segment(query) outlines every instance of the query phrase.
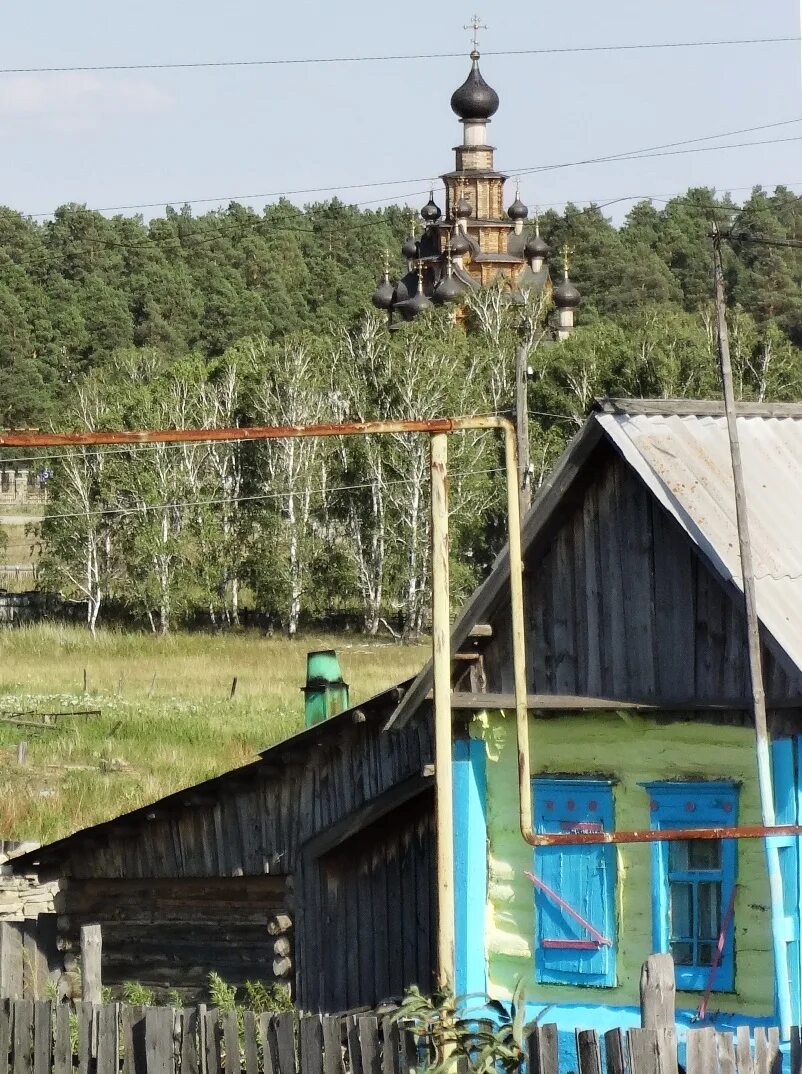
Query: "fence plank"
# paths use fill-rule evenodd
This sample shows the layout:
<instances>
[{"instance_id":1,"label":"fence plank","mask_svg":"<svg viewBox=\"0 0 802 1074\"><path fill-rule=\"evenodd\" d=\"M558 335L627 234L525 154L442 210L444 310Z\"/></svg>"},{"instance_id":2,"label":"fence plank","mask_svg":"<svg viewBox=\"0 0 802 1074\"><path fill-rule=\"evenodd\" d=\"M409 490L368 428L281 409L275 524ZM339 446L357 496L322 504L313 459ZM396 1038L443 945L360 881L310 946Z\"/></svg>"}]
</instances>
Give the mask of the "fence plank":
<instances>
[{"instance_id":1,"label":"fence plank","mask_svg":"<svg viewBox=\"0 0 802 1074\"><path fill-rule=\"evenodd\" d=\"M778 1027L770 1027L768 1030L768 1056L769 1070L770 1074L781 1074L782 1068L782 1054L780 1048L780 1036Z\"/></svg>"},{"instance_id":2,"label":"fence plank","mask_svg":"<svg viewBox=\"0 0 802 1074\"><path fill-rule=\"evenodd\" d=\"M272 1041L273 1035L271 1027L273 1016L269 1013L262 1013L259 1017L259 1033L262 1045L264 1074L277 1074L274 1059L274 1054Z\"/></svg>"},{"instance_id":3,"label":"fence plank","mask_svg":"<svg viewBox=\"0 0 802 1074\"><path fill-rule=\"evenodd\" d=\"M401 1030L399 1026L400 1052L400 1058L402 1074L410 1074L410 1072L416 1071L418 1066L418 1055L416 1043L413 1034L407 1030Z\"/></svg>"},{"instance_id":4,"label":"fence plank","mask_svg":"<svg viewBox=\"0 0 802 1074\"><path fill-rule=\"evenodd\" d=\"M375 1015L363 1015L358 1017L357 1021L359 1032L363 1074L382 1074L378 1032L378 1021Z\"/></svg>"},{"instance_id":5,"label":"fence plank","mask_svg":"<svg viewBox=\"0 0 802 1074\"><path fill-rule=\"evenodd\" d=\"M718 1067L716 1033L711 1027L697 1029L689 1030L687 1036L687 1074L716 1074Z\"/></svg>"},{"instance_id":6,"label":"fence plank","mask_svg":"<svg viewBox=\"0 0 802 1074\"><path fill-rule=\"evenodd\" d=\"M762 1027L755 1027L754 1032L754 1068L755 1074L769 1074L769 1060L768 1043L765 1029Z\"/></svg>"},{"instance_id":7,"label":"fence plank","mask_svg":"<svg viewBox=\"0 0 802 1074\"><path fill-rule=\"evenodd\" d=\"M349 1061L351 1074L362 1074L362 1059L358 1020L356 1016L348 1014L345 1020Z\"/></svg>"},{"instance_id":8,"label":"fence plank","mask_svg":"<svg viewBox=\"0 0 802 1074\"><path fill-rule=\"evenodd\" d=\"M222 1011L222 1023L224 1050L224 1064L225 1074L241 1074L238 1024L237 1019L237 1014L235 1010Z\"/></svg>"},{"instance_id":9,"label":"fence plank","mask_svg":"<svg viewBox=\"0 0 802 1074\"><path fill-rule=\"evenodd\" d=\"M11 1042L11 1003L9 999L5 998L0 998L0 1074L8 1074L8 1059Z\"/></svg>"},{"instance_id":10,"label":"fence plank","mask_svg":"<svg viewBox=\"0 0 802 1074\"><path fill-rule=\"evenodd\" d=\"M631 1068L632 1074L659 1074L659 1063L657 1039L655 1030L634 1028L627 1031Z\"/></svg>"},{"instance_id":11,"label":"fence plank","mask_svg":"<svg viewBox=\"0 0 802 1074\"><path fill-rule=\"evenodd\" d=\"M559 1055L557 1029L556 1024L551 1023L535 1026L527 1040L527 1052L529 1057L530 1071L534 1074L558 1074L559 1066Z\"/></svg>"},{"instance_id":12,"label":"fence plank","mask_svg":"<svg viewBox=\"0 0 802 1074\"><path fill-rule=\"evenodd\" d=\"M170 1007L148 1007L145 1011L145 1057L147 1074L174 1074L175 1065L174 1058L174 1009Z\"/></svg>"},{"instance_id":13,"label":"fence plank","mask_svg":"<svg viewBox=\"0 0 802 1074\"><path fill-rule=\"evenodd\" d=\"M295 1015L291 1012L284 1012L274 1016L272 1025L276 1043L277 1074L295 1074L296 1070L295 1043Z\"/></svg>"},{"instance_id":14,"label":"fence plank","mask_svg":"<svg viewBox=\"0 0 802 1074\"><path fill-rule=\"evenodd\" d=\"M206 1010L203 1021L205 1062L207 1074L220 1074L220 1034L219 1013L217 1009Z\"/></svg>"},{"instance_id":15,"label":"fence plank","mask_svg":"<svg viewBox=\"0 0 802 1074\"><path fill-rule=\"evenodd\" d=\"M84 1001L99 1004L102 997L101 963L102 947L102 933L100 924L81 925L80 932L81 963L82 997Z\"/></svg>"},{"instance_id":16,"label":"fence plank","mask_svg":"<svg viewBox=\"0 0 802 1074\"><path fill-rule=\"evenodd\" d=\"M79 1074L89 1074L92 1055L92 1035L94 1019L94 1007L91 1002L77 1001L75 1004L78 1024L77 1033L78 1070Z\"/></svg>"},{"instance_id":17,"label":"fence plank","mask_svg":"<svg viewBox=\"0 0 802 1074\"><path fill-rule=\"evenodd\" d=\"M198 1023L198 1008L184 1008L181 1013L180 1061L181 1065L181 1074L199 1074Z\"/></svg>"},{"instance_id":18,"label":"fence plank","mask_svg":"<svg viewBox=\"0 0 802 1074\"><path fill-rule=\"evenodd\" d=\"M624 1041L624 1032L617 1028L608 1031L604 1034L607 1074L626 1074L627 1068Z\"/></svg>"},{"instance_id":19,"label":"fence plank","mask_svg":"<svg viewBox=\"0 0 802 1074\"><path fill-rule=\"evenodd\" d=\"M719 1074L736 1074L736 1058L734 1042L731 1032L717 1033L718 1057Z\"/></svg>"},{"instance_id":20,"label":"fence plank","mask_svg":"<svg viewBox=\"0 0 802 1074\"><path fill-rule=\"evenodd\" d=\"M244 1053L246 1074L259 1074L256 1014L252 1011L246 1011L244 1015ZM180 1074L186 1074L183 1066Z\"/></svg>"},{"instance_id":21,"label":"fence plank","mask_svg":"<svg viewBox=\"0 0 802 1074\"><path fill-rule=\"evenodd\" d=\"M72 1039L70 1029L70 1009L68 1004L61 1003L56 1006L55 1019L54 1060L54 1074L72 1074L73 1066L73 1058Z\"/></svg>"},{"instance_id":22,"label":"fence plank","mask_svg":"<svg viewBox=\"0 0 802 1074\"><path fill-rule=\"evenodd\" d=\"M33 1053L32 1049L33 1041L33 1019L34 1011L33 1002L29 1000L18 999L13 1002L12 1007L13 1031L13 1055L12 1068L13 1074L31 1074Z\"/></svg>"},{"instance_id":23,"label":"fence plank","mask_svg":"<svg viewBox=\"0 0 802 1074\"><path fill-rule=\"evenodd\" d=\"M121 1010L120 1021L120 1035L122 1051L122 1074L146 1074L145 1029L145 1008L141 1005L124 1005Z\"/></svg>"},{"instance_id":24,"label":"fence plank","mask_svg":"<svg viewBox=\"0 0 802 1074\"><path fill-rule=\"evenodd\" d=\"M594 1030L577 1030L575 1034L577 1057L580 1074L601 1074L601 1060L598 1033Z\"/></svg>"},{"instance_id":25,"label":"fence plank","mask_svg":"<svg viewBox=\"0 0 802 1074\"><path fill-rule=\"evenodd\" d=\"M309 1015L301 1018L299 1024L299 1058L301 1074L323 1074L323 1040L321 1019L319 1015Z\"/></svg>"},{"instance_id":26,"label":"fence plank","mask_svg":"<svg viewBox=\"0 0 802 1074\"><path fill-rule=\"evenodd\" d=\"M324 1074L343 1074L343 1059L341 1018L334 1016L324 1016L322 1020L322 1031L324 1047Z\"/></svg>"},{"instance_id":27,"label":"fence plank","mask_svg":"<svg viewBox=\"0 0 802 1074\"><path fill-rule=\"evenodd\" d=\"M738 1070L738 1074L753 1074L753 1066L751 1049L750 1032L748 1026L739 1026L737 1029L737 1038L736 1051Z\"/></svg>"},{"instance_id":28,"label":"fence plank","mask_svg":"<svg viewBox=\"0 0 802 1074\"><path fill-rule=\"evenodd\" d=\"M30 919L22 922L23 964L23 996L34 1001L45 998L47 975L46 969L38 941L37 928L37 921Z\"/></svg>"},{"instance_id":29,"label":"fence plank","mask_svg":"<svg viewBox=\"0 0 802 1074\"><path fill-rule=\"evenodd\" d=\"M119 1015L119 1003L107 1003L100 1007L97 1015L98 1021L97 1074L118 1074L119 1066L119 1037L118 1033Z\"/></svg>"},{"instance_id":30,"label":"fence plank","mask_svg":"<svg viewBox=\"0 0 802 1074\"><path fill-rule=\"evenodd\" d=\"M382 1074L401 1074L399 1059L399 1032L396 1020L390 1016L384 1016L381 1023L382 1049Z\"/></svg>"},{"instance_id":31,"label":"fence plank","mask_svg":"<svg viewBox=\"0 0 802 1074\"><path fill-rule=\"evenodd\" d=\"M802 1074L802 1042L800 1039L800 1027L796 1026L792 1026L790 1040L790 1074ZM0 1067L0 1074L2 1074L2 1070Z\"/></svg>"},{"instance_id":32,"label":"fence plank","mask_svg":"<svg viewBox=\"0 0 802 1074\"><path fill-rule=\"evenodd\" d=\"M47 1000L38 1000L34 1006L33 1070L34 1074L51 1074L52 1056L52 1003Z\"/></svg>"},{"instance_id":33,"label":"fence plank","mask_svg":"<svg viewBox=\"0 0 802 1074\"><path fill-rule=\"evenodd\" d=\"M0 997L14 1000L23 998L23 942L22 931L19 923L3 922L0 925Z\"/></svg>"}]
</instances>

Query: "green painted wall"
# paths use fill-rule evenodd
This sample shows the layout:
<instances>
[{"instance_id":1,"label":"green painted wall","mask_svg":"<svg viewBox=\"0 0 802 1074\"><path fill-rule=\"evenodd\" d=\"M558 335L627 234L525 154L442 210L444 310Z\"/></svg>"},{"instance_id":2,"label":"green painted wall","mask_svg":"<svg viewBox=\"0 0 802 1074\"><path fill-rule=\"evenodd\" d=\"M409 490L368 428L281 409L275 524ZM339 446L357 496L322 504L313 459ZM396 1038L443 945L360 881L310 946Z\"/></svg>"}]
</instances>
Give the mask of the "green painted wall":
<instances>
[{"instance_id":1,"label":"green painted wall","mask_svg":"<svg viewBox=\"0 0 802 1074\"><path fill-rule=\"evenodd\" d=\"M488 989L495 998L509 998L519 977L528 980L528 999L533 1002L627 1005L638 1004L640 966L651 952L650 847L644 844L618 846L618 987L598 989L535 984L533 978L534 901L532 884L523 874L532 867L532 849L523 841L518 828L517 758L513 715L496 712L478 715L472 723L471 734L485 740L487 748L488 895L486 929ZM662 723L626 712L603 712L529 721L532 774L550 773L605 776L614 778L615 827L623 831L649 826L649 797L639 783L661 779L728 779L741 782L739 823L760 823L753 734L750 729L693 722ZM735 919L736 994L714 994L710 1007L753 1015L770 1015L773 1010L773 982L768 891L762 841L741 840L739 850ZM695 1008L701 997L696 993L678 993L678 1007Z\"/></svg>"}]
</instances>

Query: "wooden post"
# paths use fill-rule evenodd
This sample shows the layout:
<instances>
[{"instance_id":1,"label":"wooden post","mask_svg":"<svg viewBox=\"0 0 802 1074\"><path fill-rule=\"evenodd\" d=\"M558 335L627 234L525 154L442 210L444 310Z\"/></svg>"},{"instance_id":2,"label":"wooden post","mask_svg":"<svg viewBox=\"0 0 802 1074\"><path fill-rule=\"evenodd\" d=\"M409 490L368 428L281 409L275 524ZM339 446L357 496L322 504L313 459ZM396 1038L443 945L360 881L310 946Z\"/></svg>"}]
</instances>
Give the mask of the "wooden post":
<instances>
[{"instance_id":1,"label":"wooden post","mask_svg":"<svg viewBox=\"0 0 802 1074\"><path fill-rule=\"evenodd\" d=\"M27 757L28 745L27 741L19 741L17 748L17 764L23 766L27 763Z\"/></svg>"},{"instance_id":2,"label":"wooden post","mask_svg":"<svg viewBox=\"0 0 802 1074\"><path fill-rule=\"evenodd\" d=\"M660 1074L677 1074L677 1044L675 1022L675 1002L676 990L673 957L669 954L652 954L642 966L640 981L641 1024L644 1029L656 1031L658 1058Z\"/></svg>"},{"instance_id":3,"label":"wooden post","mask_svg":"<svg viewBox=\"0 0 802 1074\"><path fill-rule=\"evenodd\" d=\"M516 423L516 434L518 461L518 481L520 497L520 511L523 516L531 505L531 485L528 419L528 354L526 346L521 342L516 351L515 393Z\"/></svg>"},{"instance_id":4,"label":"wooden post","mask_svg":"<svg viewBox=\"0 0 802 1074\"><path fill-rule=\"evenodd\" d=\"M22 930L18 923L2 922L0 926L0 999L23 999L23 937Z\"/></svg>"},{"instance_id":5,"label":"wooden post","mask_svg":"<svg viewBox=\"0 0 802 1074\"><path fill-rule=\"evenodd\" d=\"M81 963L82 981L82 997L85 1003L101 1004L102 977L101 969L102 939L101 925L96 924L82 926L80 930Z\"/></svg>"}]
</instances>

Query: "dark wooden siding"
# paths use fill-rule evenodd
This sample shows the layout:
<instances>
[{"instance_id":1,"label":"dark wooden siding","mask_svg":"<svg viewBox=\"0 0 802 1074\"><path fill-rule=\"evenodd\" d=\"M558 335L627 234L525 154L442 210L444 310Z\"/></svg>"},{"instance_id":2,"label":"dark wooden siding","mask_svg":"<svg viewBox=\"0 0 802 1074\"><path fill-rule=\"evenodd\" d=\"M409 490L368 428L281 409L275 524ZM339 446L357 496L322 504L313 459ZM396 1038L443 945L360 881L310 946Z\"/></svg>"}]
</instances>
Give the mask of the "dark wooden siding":
<instances>
[{"instance_id":1,"label":"dark wooden siding","mask_svg":"<svg viewBox=\"0 0 802 1074\"><path fill-rule=\"evenodd\" d=\"M85 879L93 877L132 879L290 874L295 869L299 846L404 780L416 776L434 759L428 719L417 719L400 733L385 734L381 730L387 711L366 723L340 720L337 733L323 728L318 739L295 751L235 771L206 788L195 788L163 805L156 803L151 812L121 819L95 835L90 830L76 839L61 875Z\"/></svg>"},{"instance_id":2,"label":"dark wooden siding","mask_svg":"<svg viewBox=\"0 0 802 1074\"><path fill-rule=\"evenodd\" d=\"M425 993L431 990L435 965L435 923L436 919L434 811L433 791L429 789L328 851L305 862L297 883L304 903L302 935L298 935L299 985L298 1002L306 1009L333 1012L401 996L408 985L417 983Z\"/></svg>"},{"instance_id":3,"label":"dark wooden siding","mask_svg":"<svg viewBox=\"0 0 802 1074\"><path fill-rule=\"evenodd\" d=\"M527 667L530 692L640 699L659 698L709 700L746 697L749 689L743 611L723 582L709 568L683 531L609 445L601 444L586 469L589 478L569 492L550 532L529 552L524 579L527 616ZM503 604L491 618L495 635L484 651L488 691L505 692L513 689L509 609ZM802 684L797 677L791 682L770 651L764 649L768 696L781 699L798 693Z\"/></svg>"},{"instance_id":4,"label":"dark wooden siding","mask_svg":"<svg viewBox=\"0 0 802 1074\"><path fill-rule=\"evenodd\" d=\"M102 928L102 969L104 985L119 986L130 980L158 989L176 988L184 999L194 1002L208 999L208 972L214 969L228 982L240 986L247 980L273 980L274 938L267 932L268 921L278 913L287 913L292 908L285 877L262 877L156 881L98 880L72 881L59 896L61 945L68 951L78 949L80 926L98 922Z\"/></svg>"}]
</instances>

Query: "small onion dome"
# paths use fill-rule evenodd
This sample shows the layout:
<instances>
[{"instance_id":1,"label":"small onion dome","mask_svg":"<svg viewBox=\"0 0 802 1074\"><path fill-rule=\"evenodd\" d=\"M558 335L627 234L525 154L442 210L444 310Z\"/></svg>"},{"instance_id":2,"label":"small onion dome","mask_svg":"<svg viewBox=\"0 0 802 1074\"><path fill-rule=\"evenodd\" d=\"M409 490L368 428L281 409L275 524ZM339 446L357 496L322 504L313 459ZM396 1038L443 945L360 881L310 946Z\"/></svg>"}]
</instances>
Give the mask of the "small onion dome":
<instances>
[{"instance_id":1,"label":"small onion dome","mask_svg":"<svg viewBox=\"0 0 802 1074\"><path fill-rule=\"evenodd\" d=\"M419 281L418 288L413 296L404 302L398 304L398 308L402 308L404 312L414 317L420 313L430 308L432 304L430 299L425 294Z\"/></svg>"},{"instance_id":2,"label":"small onion dome","mask_svg":"<svg viewBox=\"0 0 802 1074\"><path fill-rule=\"evenodd\" d=\"M455 207L455 216L459 219L467 219L471 217L473 209L470 202L463 195L458 201Z\"/></svg>"},{"instance_id":3,"label":"small onion dome","mask_svg":"<svg viewBox=\"0 0 802 1074\"><path fill-rule=\"evenodd\" d=\"M389 273L385 271L379 282L377 287L372 296L372 303L376 308L386 310L390 308L393 302L394 290L389 278Z\"/></svg>"},{"instance_id":4,"label":"small onion dome","mask_svg":"<svg viewBox=\"0 0 802 1074\"><path fill-rule=\"evenodd\" d=\"M450 263L449 264L447 274L442 277L434 290L432 297L434 302L438 304L458 301L462 296L464 289L463 285L452 275Z\"/></svg>"},{"instance_id":5,"label":"small onion dome","mask_svg":"<svg viewBox=\"0 0 802 1074\"><path fill-rule=\"evenodd\" d=\"M434 223L442 216L441 211L434 201L432 190L429 200L421 210L421 216L428 225Z\"/></svg>"},{"instance_id":6,"label":"small onion dome","mask_svg":"<svg viewBox=\"0 0 802 1074\"><path fill-rule=\"evenodd\" d=\"M580 303L581 297L579 292L566 274L564 279L553 289L553 299L556 307L562 309L575 309Z\"/></svg>"},{"instance_id":7,"label":"small onion dome","mask_svg":"<svg viewBox=\"0 0 802 1074\"><path fill-rule=\"evenodd\" d=\"M514 201L508 208L507 213L512 221L525 220L528 216L529 209L520 199L517 195Z\"/></svg>"},{"instance_id":8,"label":"small onion dome","mask_svg":"<svg viewBox=\"0 0 802 1074\"><path fill-rule=\"evenodd\" d=\"M539 232L529 238L526 244L524 252L526 259L530 259L540 258L545 259L549 253L549 246Z\"/></svg>"},{"instance_id":9,"label":"small onion dome","mask_svg":"<svg viewBox=\"0 0 802 1074\"><path fill-rule=\"evenodd\" d=\"M457 257L462 256L470 251L470 245L466 236L463 231L456 228L450 239L450 248L452 256Z\"/></svg>"},{"instance_id":10,"label":"small onion dome","mask_svg":"<svg viewBox=\"0 0 802 1074\"><path fill-rule=\"evenodd\" d=\"M471 53L472 67L466 80L453 94L451 98L451 108L461 120L486 120L496 113L499 106L499 98L496 92L486 82L480 73L478 64L479 52L475 50Z\"/></svg>"},{"instance_id":11,"label":"small onion dome","mask_svg":"<svg viewBox=\"0 0 802 1074\"><path fill-rule=\"evenodd\" d=\"M401 252L404 257L409 260L413 260L417 258L418 254L418 242L414 235L410 235L403 244L401 248Z\"/></svg>"}]
</instances>

